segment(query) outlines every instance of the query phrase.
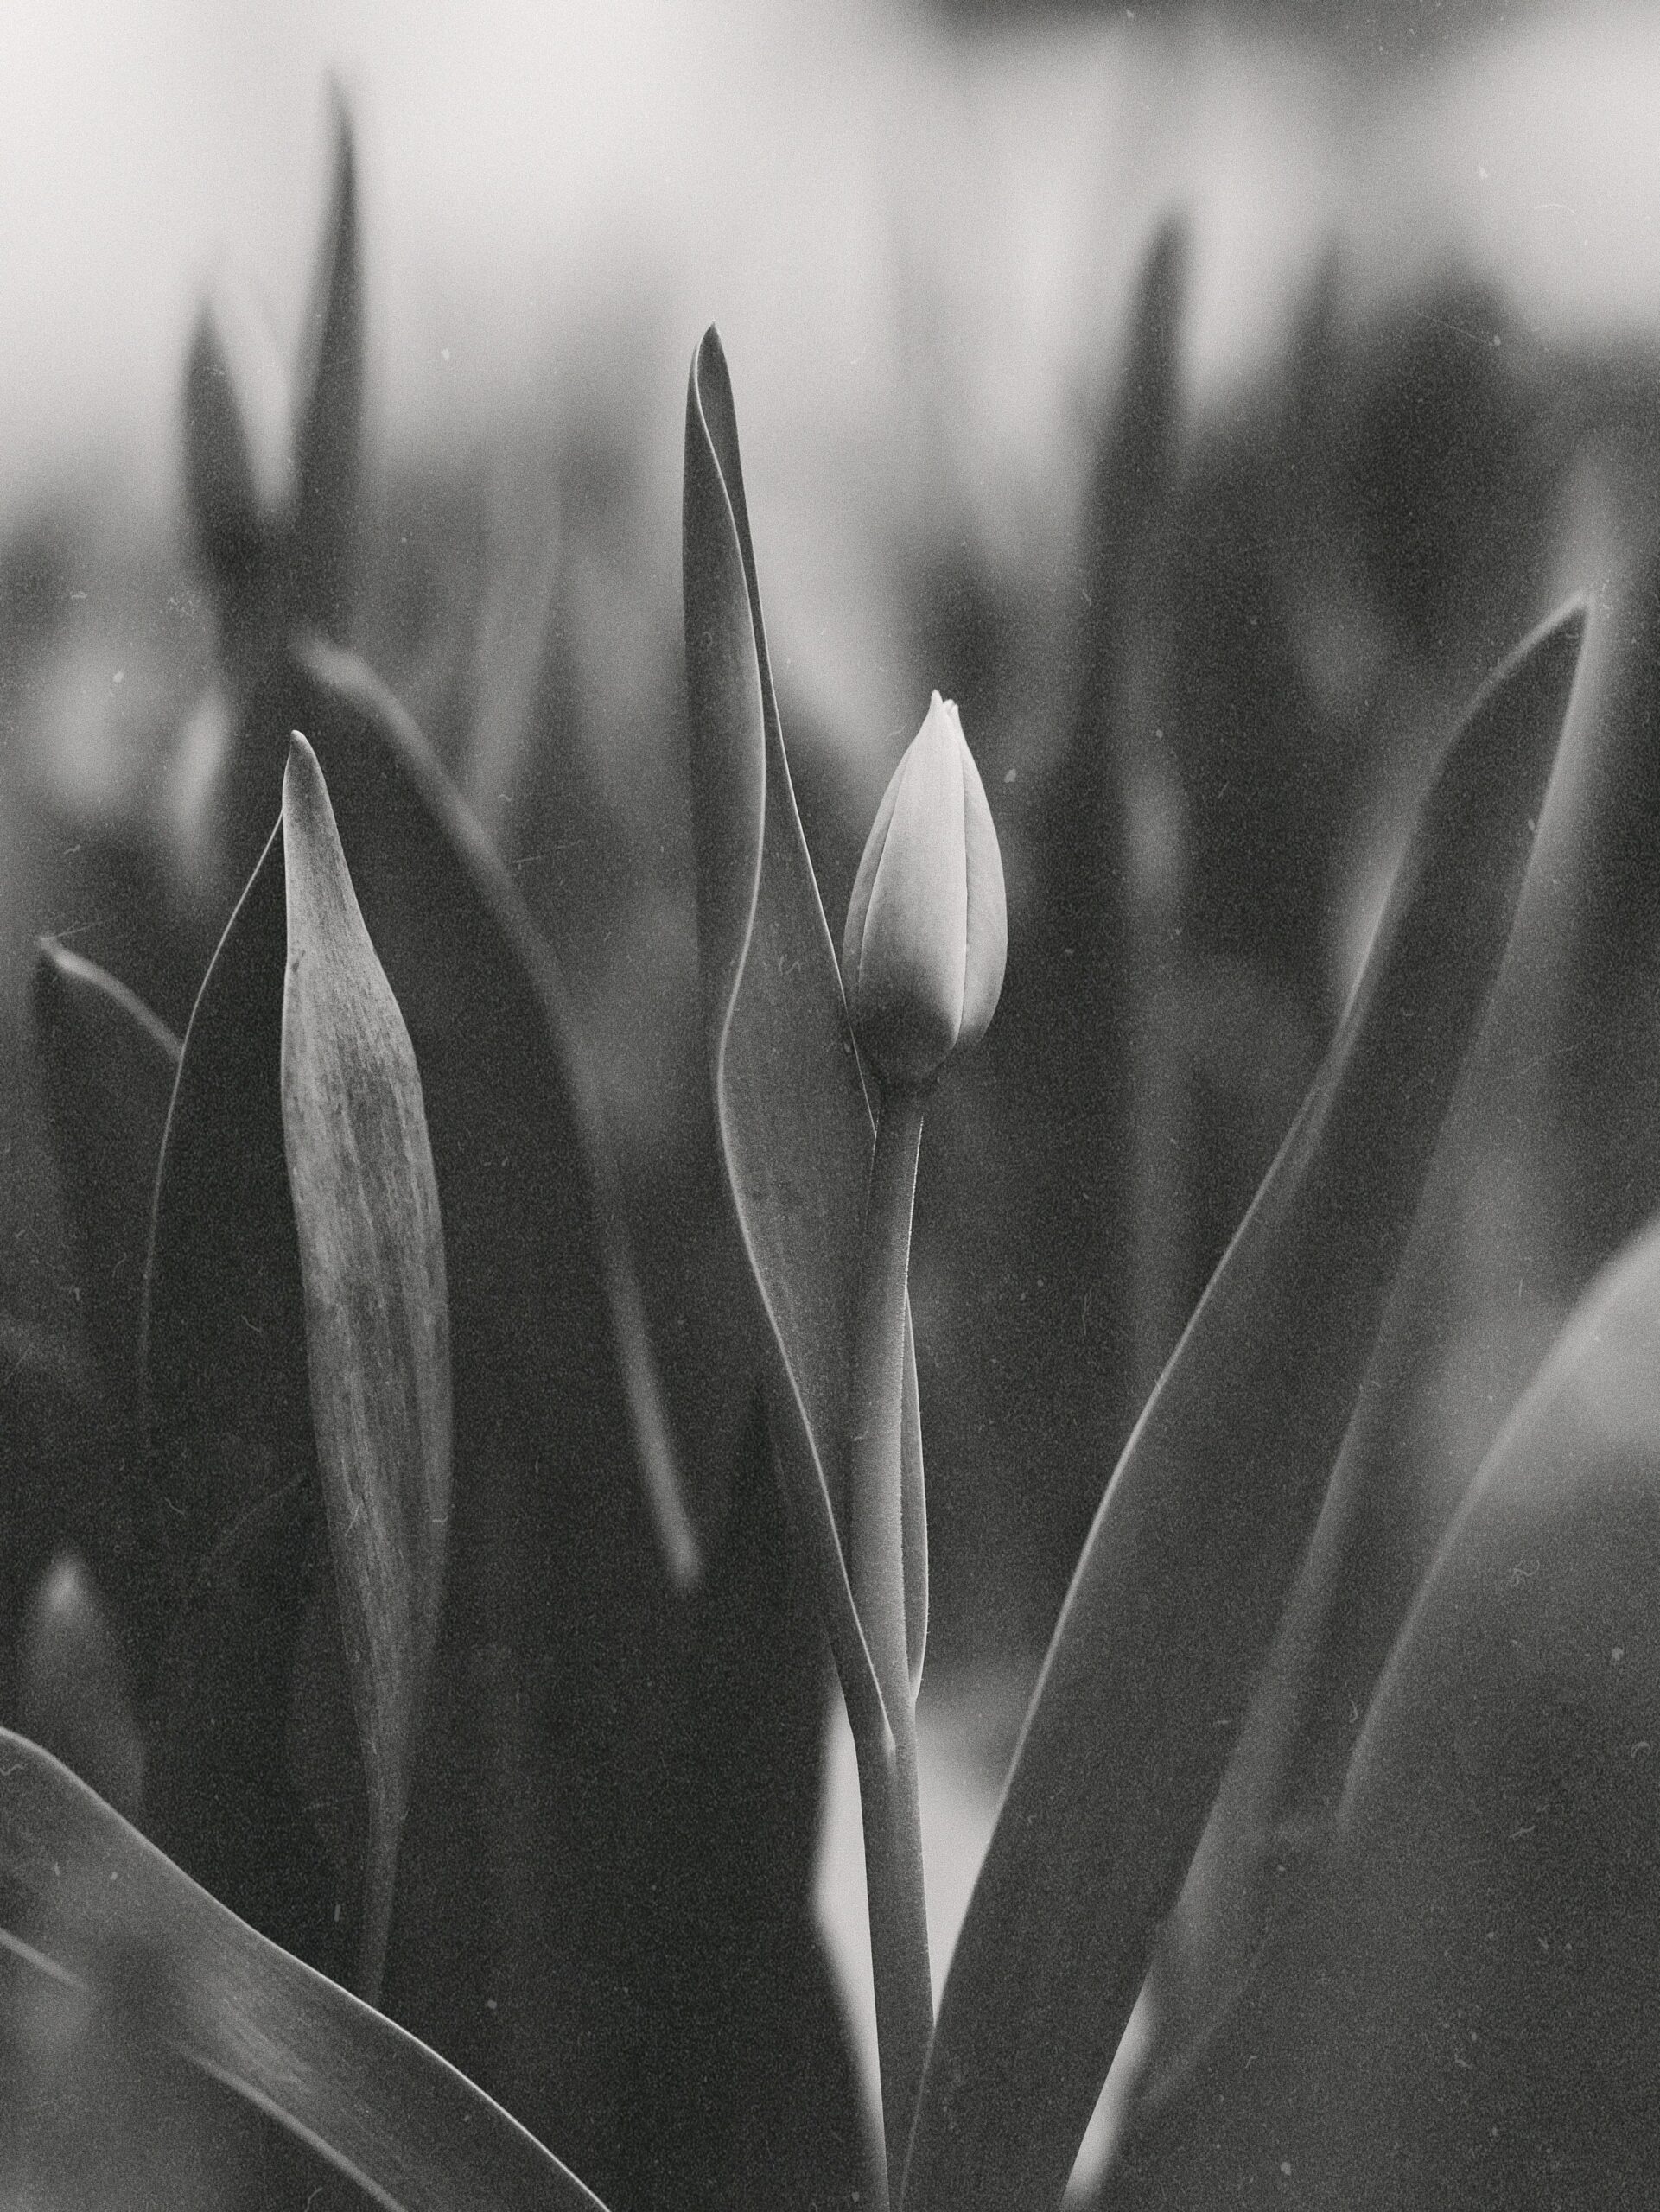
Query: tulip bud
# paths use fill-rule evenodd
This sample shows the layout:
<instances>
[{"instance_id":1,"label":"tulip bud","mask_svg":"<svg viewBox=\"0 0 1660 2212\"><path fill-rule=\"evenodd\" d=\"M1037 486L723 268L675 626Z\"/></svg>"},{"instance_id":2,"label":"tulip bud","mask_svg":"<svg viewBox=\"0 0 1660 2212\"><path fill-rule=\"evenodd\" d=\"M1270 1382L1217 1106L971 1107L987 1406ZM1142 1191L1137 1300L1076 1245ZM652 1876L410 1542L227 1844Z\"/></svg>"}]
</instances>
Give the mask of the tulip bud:
<instances>
[{"instance_id":1,"label":"tulip bud","mask_svg":"<svg viewBox=\"0 0 1660 2212\"><path fill-rule=\"evenodd\" d=\"M984 790L964 736L957 708L935 691L926 719L891 779L872 829L854 886L843 939L843 976L849 1008L860 1042L876 1072L888 1083L914 1085L931 1081L951 1055L977 1042L989 1025L1001 994L1007 952L1007 918L1001 855Z\"/></svg>"}]
</instances>

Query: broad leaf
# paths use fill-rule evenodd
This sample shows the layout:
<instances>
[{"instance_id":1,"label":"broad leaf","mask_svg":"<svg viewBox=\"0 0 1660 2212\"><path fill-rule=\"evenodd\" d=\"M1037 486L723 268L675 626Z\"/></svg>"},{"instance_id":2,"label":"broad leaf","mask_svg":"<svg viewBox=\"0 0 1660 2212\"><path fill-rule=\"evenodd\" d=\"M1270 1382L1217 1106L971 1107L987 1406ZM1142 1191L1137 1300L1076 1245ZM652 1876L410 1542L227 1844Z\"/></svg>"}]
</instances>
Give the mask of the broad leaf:
<instances>
[{"instance_id":1,"label":"broad leaf","mask_svg":"<svg viewBox=\"0 0 1660 2212\"><path fill-rule=\"evenodd\" d=\"M47 938L39 944L30 996L33 1033L86 1334L106 1402L119 1420L130 1420L136 1403L143 1280L155 1183L180 1052L179 1042L129 990L92 963Z\"/></svg>"},{"instance_id":2,"label":"broad leaf","mask_svg":"<svg viewBox=\"0 0 1660 2212\"><path fill-rule=\"evenodd\" d=\"M1440 1130L1504 954L1577 661L1584 616L1575 610L1532 639L1479 698L1429 791L1348 1017L1263 1186L1147 1408L1106 1492L1053 1640L949 1977L924 2088L904 2197L910 2212L1054 2206L1199 1837L1320 1503Z\"/></svg>"},{"instance_id":3,"label":"broad leaf","mask_svg":"<svg viewBox=\"0 0 1660 2212\"><path fill-rule=\"evenodd\" d=\"M874 1131L835 957L795 806L768 662L729 378L717 335L710 330L695 358L688 393L684 500L684 599L700 942L709 1063L719 1135L731 1198L776 1353L770 1406L797 1528L807 1548L844 1693L858 1726L881 1716L881 1703L845 1567L848 1383L862 1224ZM913 1675L919 1672L925 1632L925 1546L913 1357L906 1359L905 1535L907 1630Z\"/></svg>"},{"instance_id":4,"label":"broad leaf","mask_svg":"<svg viewBox=\"0 0 1660 2212\"><path fill-rule=\"evenodd\" d=\"M1652 1992L1660 1960L1660 1789L1653 1717L1660 1702L1660 1649L1652 1633L1660 1549L1660 1233L1652 1224L1595 1282L1497 1440L1441 1548L1371 1706L1354 1756L1328 1866L1183 2082L1130 2143L1123 2177L1105 2196L1115 2212L1218 2201L1250 2206L1388 2208L1455 2201L1479 2210L1643 2202L1660 2153L1660 2123L1651 2090L1660 2044Z\"/></svg>"},{"instance_id":5,"label":"broad leaf","mask_svg":"<svg viewBox=\"0 0 1660 2212\"><path fill-rule=\"evenodd\" d=\"M67 1980L118 1973L127 1991L138 1990L148 2031L277 2119L391 2212L596 2212L594 2196L489 2098L410 2035L260 1936L199 1888L54 1759L28 1740L0 1730L0 1867L6 1898L0 1943L35 1971Z\"/></svg>"},{"instance_id":6,"label":"broad leaf","mask_svg":"<svg viewBox=\"0 0 1660 2212\"><path fill-rule=\"evenodd\" d=\"M374 1994L384 1955L417 1727L439 1623L450 1482L451 1417L448 1307L438 1199L417 1071L407 1031L364 925L340 846L325 785L310 747L296 736L285 780L283 813L289 951L281 1036L283 1126L304 1294L313 1426L373 1830L365 1918L363 1987Z\"/></svg>"}]
</instances>

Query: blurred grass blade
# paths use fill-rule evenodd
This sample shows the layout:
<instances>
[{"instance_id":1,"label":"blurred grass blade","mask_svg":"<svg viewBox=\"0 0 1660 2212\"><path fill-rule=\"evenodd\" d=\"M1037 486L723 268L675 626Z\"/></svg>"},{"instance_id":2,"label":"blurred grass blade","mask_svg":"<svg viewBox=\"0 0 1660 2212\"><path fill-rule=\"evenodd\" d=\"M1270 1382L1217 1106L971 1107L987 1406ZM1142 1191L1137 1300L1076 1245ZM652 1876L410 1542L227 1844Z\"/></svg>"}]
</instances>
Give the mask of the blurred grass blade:
<instances>
[{"instance_id":1,"label":"blurred grass blade","mask_svg":"<svg viewBox=\"0 0 1660 2212\"><path fill-rule=\"evenodd\" d=\"M1575 608L1534 636L1483 692L1450 747L1423 806L1348 1017L1275 1162L1147 1408L1108 1489L1056 1631L949 1977L925 2080L904 2196L907 2212L1046 2212L1059 2202L1097 2096L1199 1835L1321 1500L1440 1130L1502 959L1577 664L1585 617Z\"/></svg>"},{"instance_id":2,"label":"blurred grass blade","mask_svg":"<svg viewBox=\"0 0 1660 2212\"><path fill-rule=\"evenodd\" d=\"M1190 257L1187 225L1173 217L1156 233L1141 277L1129 353L1110 435L1103 442L1090 501L1086 606L1071 791L1098 876L1086 887L1084 912L1064 915L1068 943L1083 948L1088 986L1097 997L1092 1042L1097 1055L1124 1055L1120 1071L1092 1067L1100 1160L1124 1143L1128 1155L1129 1395L1115 1440L1120 1439L1155 1383L1192 1306L1188 1179L1203 1172L1186 1126L1189 1077L1182 930L1188 827L1180 768L1165 726L1172 720L1170 587L1181 431L1180 351ZM1112 1105L1123 1096L1128 1134L1110 1128Z\"/></svg>"},{"instance_id":3,"label":"blurred grass blade","mask_svg":"<svg viewBox=\"0 0 1660 2212\"><path fill-rule=\"evenodd\" d=\"M38 944L30 1001L32 1028L86 1334L107 1403L119 1420L131 1419L137 1402L137 1363L151 1210L165 1125L180 1057L180 1043L138 999L105 971L48 938Z\"/></svg>"},{"instance_id":4,"label":"blurred grass blade","mask_svg":"<svg viewBox=\"0 0 1660 2212\"><path fill-rule=\"evenodd\" d=\"M195 1885L54 1759L28 1740L0 1730L0 1862L7 1916L0 1936L15 1957L73 1981L105 1949L142 2003L149 2031L278 2120L391 2212L597 2212L598 2200L500 2107L416 2038L255 1933ZM54 1956L61 1942L74 1964Z\"/></svg>"},{"instance_id":5,"label":"blurred grass blade","mask_svg":"<svg viewBox=\"0 0 1660 2212\"><path fill-rule=\"evenodd\" d=\"M284 783L283 831L289 930L282 1052L283 1128L305 1297L312 1414L353 1701L367 1780L373 1832L364 1923L362 1989L373 1997L383 1965L413 1748L441 1611L450 1479L451 1419L448 1309L442 1227L419 1077L409 1035L366 931L340 846L326 786L310 747L296 734Z\"/></svg>"},{"instance_id":6,"label":"blurred grass blade","mask_svg":"<svg viewBox=\"0 0 1660 2212\"><path fill-rule=\"evenodd\" d=\"M247 629L266 584L272 537L270 519L264 512L249 429L219 325L212 307L203 306L187 362L183 397L185 500L200 561L229 645Z\"/></svg>"},{"instance_id":7,"label":"blurred grass blade","mask_svg":"<svg viewBox=\"0 0 1660 2212\"><path fill-rule=\"evenodd\" d=\"M355 153L350 114L340 90L331 88L334 175L296 385L294 505L289 550L292 620L340 641L347 634L356 559L364 383L363 309Z\"/></svg>"},{"instance_id":8,"label":"blurred grass blade","mask_svg":"<svg viewBox=\"0 0 1660 2212\"><path fill-rule=\"evenodd\" d=\"M126 1669L115 1631L86 1567L73 1553L55 1560L36 1592L23 1627L18 1664L17 1707L21 1726L130 1820L139 1817L143 1776L143 1746L132 1707Z\"/></svg>"},{"instance_id":9,"label":"blurred grass blade","mask_svg":"<svg viewBox=\"0 0 1660 2212\"><path fill-rule=\"evenodd\" d=\"M843 1686L859 1726L881 1712L881 1702L843 1563L848 1452L845 1410L860 1243L873 1128L834 954L795 805L768 664L728 372L717 335L710 330L694 359L688 393L684 525L685 623L700 940L711 1079L728 1188L778 1357L770 1408L798 1529L808 1549ZM920 1669L926 1610L925 1554L913 1355L906 1390L905 1529L908 1642L913 1677Z\"/></svg>"}]
</instances>

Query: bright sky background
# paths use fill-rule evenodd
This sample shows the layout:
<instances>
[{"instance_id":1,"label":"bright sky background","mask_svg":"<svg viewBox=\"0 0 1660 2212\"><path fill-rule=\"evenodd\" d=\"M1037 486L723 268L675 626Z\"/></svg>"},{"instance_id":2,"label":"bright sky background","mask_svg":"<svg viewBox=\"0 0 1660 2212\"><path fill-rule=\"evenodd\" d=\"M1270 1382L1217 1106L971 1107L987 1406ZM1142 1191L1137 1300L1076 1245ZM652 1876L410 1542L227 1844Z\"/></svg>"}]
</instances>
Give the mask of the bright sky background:
<instances>
[{"instance_id":1,"label":"bright sky background","mask_svg":"<svg viewBox=\"0 0 1660 2212\"><path fill-rule=\"evenodd\" d=\"M899 305L920 270L961 328L963 402L990 439L1023 445L1091 383L1133 258L1157 209L1185 199L1201 219L1195 374L1208 385L1262 346L1282 313L1285 276L1339 222L1375 269L1414 264L1453 238L1508 274L1540 317L1653 326L1660 314L1660 11L1627 4L1549 14L1528 30L1499 30L1464 58L1404 64L1358 83L1352 44L1340 66L1205 29L1154 30L1116 17L1026 41L943 39L919 9L865 0L3 0L0 47L0 491L115 445L160 493L172 467L175 380L194 303L210 278L250 275L287 352L322 188L322 73L339 69L360 115L381 427L391 436L472 418L504 392L530 397L576 322L649 302L640 343L680 363L706 319L721 320L748 409L835 426L893 403L907 366L894 341Z\"/></svg>"}]
</instances>

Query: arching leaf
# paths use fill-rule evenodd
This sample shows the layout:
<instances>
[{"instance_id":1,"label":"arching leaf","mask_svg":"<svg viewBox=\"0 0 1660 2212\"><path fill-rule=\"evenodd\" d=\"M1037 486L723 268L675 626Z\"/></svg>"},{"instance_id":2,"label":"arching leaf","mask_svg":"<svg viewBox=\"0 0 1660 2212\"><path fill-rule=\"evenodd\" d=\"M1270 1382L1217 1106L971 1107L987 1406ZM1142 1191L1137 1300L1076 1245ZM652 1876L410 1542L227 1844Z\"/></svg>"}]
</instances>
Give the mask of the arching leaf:
<instances>
[{"instance_id":1,"label":"arching leaf","mask_svg":"<svg viewBox=\"0 0 1660 2212\"><path fill-rule=\"evenodd\" d=\"M193 1883L55 1759L26 1739L0 1730L0 1872L6 1896L0 1943L34 1971L70 1982L118 1965L125 1993L138 1995L148 2031L277 2119L391 2212L597 2212L598 2200L506 2113L445 2062L391 2022L254 1932Z\"/></svg>"},{"instance_id":2,"label":"arching leaf","mask_svg":"<svg viewBox=\"0 0 1660 2212\"><path fill-rule=\"evenodd\" d=\"M31 991L32 1029L87 1336L106 1400L119 1418L130 1419L136 1407L144 1269L162 1141L180 1055L180 1043L133 995L102 969L48 938L39 943Z\"/></svg>"}]
</instances>

